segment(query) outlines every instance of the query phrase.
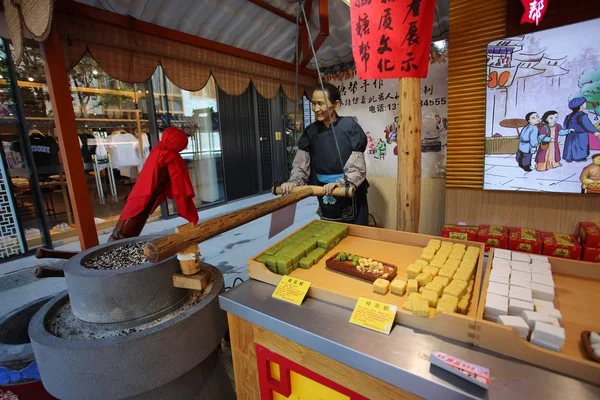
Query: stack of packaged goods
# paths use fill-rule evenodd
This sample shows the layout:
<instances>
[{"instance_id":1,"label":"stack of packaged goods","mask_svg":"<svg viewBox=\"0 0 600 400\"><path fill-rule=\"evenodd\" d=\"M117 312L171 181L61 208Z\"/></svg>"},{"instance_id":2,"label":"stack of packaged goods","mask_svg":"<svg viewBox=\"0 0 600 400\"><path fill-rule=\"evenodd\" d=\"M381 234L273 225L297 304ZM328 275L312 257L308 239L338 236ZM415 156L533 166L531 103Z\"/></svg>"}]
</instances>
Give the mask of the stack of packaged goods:
<instances>
[{"instance_id":1,"label":"stack of packaged goods","mask_svg":"<svg viewBox=\"0 0 600 400\"><path fill-rule=\"evenodd\" d=\"M583 248L582 259L583 261L594 262L600 262L600 222L581 222L579 229L579 238Z\"/></svg>"},{"instance_id":2,"label":"stack of packaged goods","mask_svg":"<svg viewBox=\"0 0 600 400\"><path fill-rule=\"evenodd\" d=\"M543 254L549 256L564 258L575 260L581 260L582 247L575 236L562 233L547 233L542 233L543 243Z\"/></svg>"},{"instance_id":3,"label":"stack of packaged goods","mask_svg":"<svg viewBox=\"0 0 600 400\"><path fill-rule=\"evenodd\" d=\"M541 232L535 229L523 228L510 228L509 233L509 241L508 246L509 250L519 251L534 254L541 254L542 252L543 242Z\"/></svg>"},{"instance_id":4,"label":"stack of packaged goods","mask_svg":"<svg viewBox=\"0 0 600 400\"><path fill-rule=\"evenodd\" d=\"M508 245L509 231L507 227L499 225L480 225L478 230L478 234L477 241L485 244L485 251L487 252L491 248L507 249Z\"/></svg>"},{"instance_id":5,"label":"stack of packaged goods","mask_svg":"<svg viewBox=\"0 0 600 400\"><path fill-rule=\"evenodd\" d=\"M442 237L446 237L448 238L469 241L477 241L479 226L467 226L446 224L442 228Z\"/></svg>"}]
</instances>

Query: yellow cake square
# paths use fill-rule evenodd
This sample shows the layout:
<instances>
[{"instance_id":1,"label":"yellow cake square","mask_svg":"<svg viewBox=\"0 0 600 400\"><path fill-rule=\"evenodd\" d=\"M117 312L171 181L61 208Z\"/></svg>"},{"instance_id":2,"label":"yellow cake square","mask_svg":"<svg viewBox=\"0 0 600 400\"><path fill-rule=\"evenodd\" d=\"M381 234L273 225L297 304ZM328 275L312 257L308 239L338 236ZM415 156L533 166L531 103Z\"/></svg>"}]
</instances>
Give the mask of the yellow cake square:
<instances>
[{"instance_id":1,"label":"yellow cake square","mask_svg":"<svg viewBox=\"0 0 600 400\"><path fill-rule=\"evenodd\" d=\"M433 279L432 283L438 283L442 285L444 287L448 285L449 285L450 281L451 278L439 276L439 275Z\"/></svg>"},{"instance_id":2,"label":"yellow cake square","mask_svg":"<svg viewBox=\"0 0 600 400\"><path fill-rule=\"evenodd\" d=\"M429 304L430 307L436 307L438 299L438 295L435 291L431 290L425 289L421 295L421 298L427 300Z\"/></svg>"},{"instance_id":3,"label":"yellow cake square","mask_svg":"<svg viewBox=\"0 0 600 400\"><path fill-rule=\"evenodd\" d=\"M454 274L454 270L447 268L443 268L439 270L438 275L440 277L445 277L450 279L452 278Z\"/></svg>"},{"instance_id":4,"label":"yellow cake square","mask_svg":"<svg viewBox=\"0 0 600 400\"><path fill-rule=\"evenodd\" d=\"M382 279L378 278L380 279L376 279L373 283L373 291L376 293L381 294L385 294L388 292L389 286L389 281Z\"/></svg>"},{"instance_id":5,"label":"yellow cake square","mask_svg":"<svg viewBox=\"0 0 600 400\"><path fill-rule=\"evenodd\" d=\"M440 269L432 266L428 266L424 268L422 272L427 273L429 273L432 277L436 277Z\"/></svg>"},{"instance_id":6,"label":"yellow cake square","mask_svg":"<svg viewBox=\"0 0 600 400\"><path fill-rule=\"evenodd\" d=\"M416 279L419 286L424 286L428 283L432 281L433 277L430 274L426 273L421 273L414 279Z\"/></svg>"},{"instance_id":7,"label":"yellow cake square","mask_svg":"<svg viewBox=\"0 0 600 400\"><path fill-rule=\"evenodd\" d=\"M440 283L435 281L435 278L434 281L431 282L427 284L424 288L428 290L430 290L436 292L438 296L441 296L443 292L444 286Z\"/></svg>"},{"instance_id":8,"label":"yellow cake square","mask_svg":"<svg viewBox=\"0 0 600 400\"><path fill-rule=\"evenodd\" d=\"M461 299L458 303L457 307L457 311L462 314L467 314L469 305L469 301L467 300Z\"/></svg>"},{"instance_id":9,"label":"yellow cake square","mask_svg":"<svg viewBox=\"0 0 600 400\"><path fill-rule=\"evenodd\" d=\"M435 256L435 254L431 252L423 252L420 257L421 260L428 262L428 263L432 261Z\"/></svg>"},{"instance_id":10,"label":"yellow cake square","mask_svg":"<svg viewBox=\"0 0 600 400\"><path fill-rule=\"evenodd\" d=\"M418 282L415 280L417 279L409 279L407 282L407 292L410 296L411 293L418 293Z\"/></svg>"},{"instance_id":11,"label":"yellow cake square","mask_svg":"<svg viewBox=\"0 0 600 400\"><path fill-rule=\"evenodd\" d=\"M422 317L428 317L429 315L429 304L427 300L423 299L416 299L412 301L412 311L413 315L419 316Z\"/></svg>"},{"instance_id":12,"label":"yellow cake square","mask_svg":"<svg viewBox=\"0 0 600 400\"><path fill-rule=\"evenodd\" d=\"M390 285L390 290L392 294L403 296L406 291L406 287L407 285L406 281L398 279L393 280Z\"/></svg>"},{"instance_id":13,"label":"yellow cake square","mask_svg":"<svg viewBox=\"0 0 600 400\"><path fill-rule=\"evenodd\" d=\"M416 276L422 272L423 267L420 266L415 264L412 264L408 266L406 270L407 276L409 279L413 279L417 277Z\"/></svg>"}]
</instances>

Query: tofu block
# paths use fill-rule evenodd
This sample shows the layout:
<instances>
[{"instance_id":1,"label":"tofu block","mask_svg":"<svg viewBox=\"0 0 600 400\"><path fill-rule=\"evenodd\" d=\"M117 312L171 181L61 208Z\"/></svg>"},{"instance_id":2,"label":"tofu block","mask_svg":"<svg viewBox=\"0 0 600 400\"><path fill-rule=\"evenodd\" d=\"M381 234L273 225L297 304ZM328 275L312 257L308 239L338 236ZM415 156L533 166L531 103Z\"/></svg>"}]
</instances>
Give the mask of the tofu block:
<instances>
[{"instance_id":1,"label":"tofu block","mask_svg":"<svg viewBox=\"0 0 600 400\"><path fill-rule=\"evenodd\" d=\"M411 293L417 293L418 291L418 284L416 280L414 279L409 279L407 282L407 292L410 296Z\"/></svg>"},{"instance_id":2,"label":"tofu block","mask_svg":"<svg viewBox=\"0 0 600 400\"><path fill-rule=\"evenodd\" d=\"M509 288L509 298L514 299L522 300L531 303L533 298L531 289L529 289L511 285Z\"/></svg>"},{"instance_id":3,"label":"tofu block","mask_svg":"<svg viewBox=\"0 0 600 400\"><path fill-rule=\"evenodd\" d=\"M442 284L434 281L433 281L424 286L425 290L430 290L435 292L438 296L438 297L442 295L444 287Z\"/></svg>"},{"instance_id":4,"label":"tofu block","mask_svg":"<svg viewBox=\"0 0 600 400\"><path fill-rule=\"evenodd\" d=\"M494 249L494 259L498 258L508 260L510 261L512 258L512 253L510 250L500 249Z\"/></svg>"},{"instance_id":5,"label":"tofu block","mask_svg":"<svg viewBox=\"0 0 600 400\"><path fill-rule=\"evenodd\" d=\"M508 311L509 299L501 296L492 294L487 294L486 299L484 310L484 315L490 319L494 321L501 315L507 315Z\"/></svg>"},{"instance_id":6,"label":"tofu block","mask_svg":"<svg viewBox=\"0 0 600 400\"><path fill-rule=\"evenodd\" d=\"M424 286L433 280L433 278L430 274L426 273L421 273L415 278L419 286L419 287Z\"/></svg>"},{"instance_id":7,"label":"tofu block","mask_svg":"<svg viewBox=\"0 0 600 400\"><path fill-rule=\"evenodd\" d=\"M506 297L508 297L509 293L509 285L493 282L489 282L488 289L488 293L491 293L499 295Z\"/></svg>"},{"instance_id":8,"label":"tofu block","mask_svg":"<svg viewBox=\"0 0 600 400\"><path fill-rule=\"evenodd\" d=\"M438 299L438 303L436 309L437 312L445 312L449 313L456 312L456 311L458 304L458 300L456 297L443 295L442 298Z\"/></svg>"},{"instance_id":9,"label":"tofu block","mask_svg":"<svg viewBox=\"0 0 600 400\"><path fill-rule=\"evenodd\" d=\"M515 279L510 279L510 285L531 289L531 287L532 283L530 281L526 281Z\"/></svg>"},{"instance_id":10,"label":"tofu block","mask_svg":"<svg viewBox=\"0 0 600 400\"><path fill-rule=\"evenodd\" d=\"M533 273L531 279L532 283L537 283L549 286L554 287L554 282L552 276L539 274Z\"/></svg>"},{"instance_id":11,"label":"tofu block","mask_svg":"<svg viewBox=\"0 0 600 400\"><path fill-rule=\"evenodd\" d=\"M467 314L469 306L469 301L464 299L460 299L457 305L457 311L462 314Z\"/></svg>"},{"instance_id":12,"label":"tofu block","mask_svg":"<svg viewBox=\"0 0 600 400\"><path fill-rule=\"evenodd\" d=\"M552 276L552 272L550 268L543 267L541 266L537 266L534 264L532 264L531 268L531 272L534 273L543 275Z\"/></svg>"},{"instance_id":13,"label":"tofu block","mask_svg":"<svg viewBox=\"0 0 600 400\"><path fill-rule=\"evenodd\" d=\"M535 311L551 317L555 318L560 322L558 323L562 324L562 313L557 309L553 308L549 308L537 306L535 306Z\"/></svg>"},{"instance_id":14,"label":"tofu block","mask_svg":"<svg viewBox=\"0 0 600 400\"><path fill-rule=\"evenodd\" d=\"M530 339L531 343L547 348L551 350L558 351L564 346L565 334L564 328L559 327L539 321L537 321Z\"/></svg>"},{"instance_id":15,"label":"tofu block","mask_svg":"<svg viewBox=\"0 0 600 400\"><path fill-rule=\"evenodd\" d=\"M525 253L517 252L513 252L512 255L512 260L515 261L520 261L525 262L529 264L531 261L529 254Z\"/></svg>"},{"instance_id":16,"label":"tofu block","mask_svg":"<svg viewBox=\"0 0 600 400\"><path fill-rule=\"evenodd\" d=\"M492 262L492 268L501 267L510 268L511 264L511 261L499 258L494 258Z\"/></svg>"},{"instance_id":17,"label":"tofu block","mask_svg":"<svg viewBox=\"0 0 600 400\"><path fill-rule=\"evenodd\" d=\"M521 316L524 311L533 311L534 309L533 303L520 300L511 298L510 297L509 302L508 315L515 316Z\"/></svg>"},{"instance_id":18,"label":"tofu block","mask_svg":"<svg viewBox=\"0 0 600 400\"><path fill-rule=\"evenodd\" d=\"M433 281L431 282L436 283L440 283L443 287L447 286L450 282L450 278L446 277L442 277L438 275L439 276L434 277Z\"/></svg>"},{"instance_id":19,"label":"tofu block","mask_svg":"<svg viewBox=\"0 0 600 400\"><path fill-rule=\"evenodd\" d=\"M532 281L532 275L533 274L519 271L514 271L514 269L511 273L511 278L513 279L525 281Z\"/></svg>"},{"instance_id":20,"label":"tofu block","mask_svg":"<svg viewBox=\"0 0 600 400\"><path fill-rule=\"evenodd\" d=\"M410 279L414 279L418 275L421 273L423 268L420 265L412 264L408 266L406 270L407 274L407 277Z\"/></svg>"},{"instance_id":21,"label":"tofu block","mask_svg":"<svg viewBox=\"0 0 600 400\"><path fill-rule=\"evenodd\" d=\"M449 280L452 279L452 278L454 274L454 270L447 268L443 268L438 272L438 276L448 278Z\"/></svg>"},{"instance_id":22,"label":"tofu block","mask_svg":"<svg viewBox=\"0 0 600 400\"><path fill-rule=\"evenodd\" d=\"M511 327L521 338L527 339L530 329L529 325L525 321L522 317L518 316L508 316L504 315L498 317L497 322L503 325Z\"/></svg>"},{"instance_id":23,"label":"tofu block","mask_svg":"<svg viewBox=\"0 0 600 400\"><path fill-rule=\"evenodd\" d=\"M390 286L390 290L392 294L403 296L406 291L406 288L407 284L405 280L396 279L391 282Z\"/></svg>"},{"instance_id":24,"label":"tofu block","mask_svg":"<svg viewBox=\"0 0 600 400\"><path fill-rule=\"evenodd\" d=\"M427 300L423 299L416 299L412 301L412 311L413 315L419 316L422 317L429 317L429 304Z\"/></svg>"},{"instance_id":25,"label":"tofu block","mask_svg":"<svg viewBox=\"0 0 600 400\"><path fill-rule=\"evenodd\" d=\"M534 298L550 302L553 302L554 298L554 289L553 287L537 283L532 283L531 291L532 289L532 295Z\"/></svg>"},{"instance_id":26,"label":"tofu block","mask_svg":"<svg viewBox=\"0 0 600 400\"><path fill-rule=\"evenodd\" d=\"M489 281L491 282L495 282L508 285L510 281L509 282L509 278L506 278L500 277L496 275L491 274L490 277Z\"/></svg>"},{"instance_id":27,"label":"tofu block","mask_svg":"<svg viewBox=\"0 0 600 400\"><path fill-rule=\"evenodd\" d=\"M551 264L548 262L536 261L532 261L532 269L535 265L535 267L540 268L551 269Z\"/></svg>"},{"instance_id":28,"label":"tofu block","mask_svg":"<svg viewBox=\"0 0 600 400\"><path fill-rule=\"evenodd\" d=\"M539 299L534 296L533 301L534 307L552 308L556 308L554 306L554 303L551 301L547 301Z\"/></svg>"},{"instance_id":29,"label":"tofu block","mask_svg":"<svg viewBox=\"0 0 600 400\"><path fill-rule=\"evenodd\" d=\"M530 327L532 329L534 329L535 324L538 322L546 323L551 325L560 326L560 325L557 319L541 313L533 311L523 311L522 317Z\"/></svg>"},{"instance_id":30,"label":"tofu block","mask_svg":"<svg viewBox=\"0 0 600 400\"><path fill-rule=\"evenodd\" d=\"M535 261L548 263L549 261L548 257L546 256L534 254L529 254L530 257L532 261L532 263L535 262Z\"/></svg>"},{"instance_id":31,"label":"tofu block","mask_svg":"<svg viewBox=\"0 0 600 400\"><path fill-rule=\"evenodd\" d=\"M506 279L510 278L511 274L511 269L509 268L493 268L490 274L490 276L497 277L505 278Z\"/></svg>"},{"instance_id":32,"label":"tofu block","mask_svg":"<svg viewBox=\"0 0 600 400\"><path fill-rule=\"evenodd\" d=\"M435 307L437 306L438 296L437 292L433 291L434 290L429 290L425 288L422 294L421 293L421 298L427 300L429 304L429 307Z\"/></svg>"},{"instance_id":33,"label":"tofu block","mask_svg":"<svg viewBox=\"0 0 600 400\"><path fill-rule=\"evenodd\" d=\"M530 264L524 262L518 261L512 261L511 263L511 267L512 271L518 271L522 272L531 273L532 272Z\"/></svg>"},{"instance_id":34,"label":"tofu block","mask_svg":"<svg viewBox=\"0 0 600 400\"><path fill-rule=\"evenodd\" d=\"M385 294L388 292L390 283L387 280L378 278L380 279L376 279L373 283L373 292L376 293L381 294Z\"/></svg>"},{"instance_id":35,"label":"tofu block","mask_svg":"<svg viewBox=\"0 0 600 400\"><path fill-rule=\"evenodd\" d=\"M427 273L431 275L433 277L437 276L437 275L439 272L439 268L437 268L433 266L428 266L424 268L423 269L422 273Z\"/></svg>"}]
</instances>

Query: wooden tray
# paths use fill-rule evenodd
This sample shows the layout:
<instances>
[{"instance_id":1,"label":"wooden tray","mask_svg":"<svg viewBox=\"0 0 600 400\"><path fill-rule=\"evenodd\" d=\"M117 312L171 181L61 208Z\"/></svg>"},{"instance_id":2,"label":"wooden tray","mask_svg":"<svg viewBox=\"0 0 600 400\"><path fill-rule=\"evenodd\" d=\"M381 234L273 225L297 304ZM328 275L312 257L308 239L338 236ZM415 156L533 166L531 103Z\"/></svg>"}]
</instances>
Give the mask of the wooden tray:
<instances>
[{"instance_id":1,"label":"wooden tray","mask_svg":"<svg viewBox=\"0 0 600 400\"><path fill-rule=\"evenodd\" d=\"M397 267L393 265L379 261L383 264L384 272L388 274L384 279L381 275L375 275L368 273L361 272L348 261L338 261L336 258L340 252L338 252L326 260L326 268L348 275L352 276L372 282L373 282L379 278L387 280L391 282L397 275ZM358 257L365 258L362 255Z\"/></svg>"},{"instance_id":2,"label":"wooden tray","mask_svg":"<svg viewBox=\"0 0 600 400\"><path fill-rule=\"evenodd\" d=\"M477 270L476 281L481 283L484 248L484 244L411 233L353 225L349 225L349 236L344 239L315 265L308 269L299 268L293 271L291 276L312 282L307 296L329 302L349 309L353 309L359 296L381 301L399 306L395 321L401 324L471 344L473 340L480 285L476 284L473 290L472 301L467 315L455 314L439 314L433 317L426 318L415 316L401 308L409 296L398 296L388 293L384 295L373 292L372 283L327 269L324 262L335 253L342 251L377 259L385 260L397 267L397 278L407 280L406 268L418 258L430 239L440 239L446 241L480 247L480 253ZM261 263L254 260L258 255L248 261L249 274L251 278L276 286L282 277L271 272Z\"/></svg>"},{"instance_id":3,"label":"wooden tray","mask_svg":"<svg viewBox=\"0 0 600 400\"><path fill-rule=\"evenodd\" d=\"M475 330L474 345L528 362L551 370L596 384L600 384L600 364L587 359L582 351L580 339L582 330L600 331L600 311L597 306L600 302L600 264L549 257L555 284L554 306L561 311L565 333L565 344L559 353L539 347L518 336L512 328L483 319L484 310L491 268L486 268L477 315ZM491 249L488 263L493 257L493 249Z\"/></svg>"},{"instance_id":4,"label":"wooden tray","mask_svg":"<svg viewBox=\"0 0 600 400\"><path fill-rule=\"evenodd\" d=\"M589 358L594 361L600 363L600 357L597 357L595 354L591 344L590 337L591 331L582 331L581 336L581 340L584 352L585 352L588 357Z\"/></svg>"}]
</instances>

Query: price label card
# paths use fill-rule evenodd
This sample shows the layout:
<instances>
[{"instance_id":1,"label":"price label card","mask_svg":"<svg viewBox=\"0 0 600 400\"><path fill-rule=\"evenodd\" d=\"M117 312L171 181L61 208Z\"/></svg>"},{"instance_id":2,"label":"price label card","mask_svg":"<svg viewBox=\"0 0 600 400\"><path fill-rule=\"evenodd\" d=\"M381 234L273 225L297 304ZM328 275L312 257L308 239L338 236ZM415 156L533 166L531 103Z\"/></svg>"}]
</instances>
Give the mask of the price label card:
<instances>
[{"instance_id":1,"label":"price label card","mask_svg":"<svg viewBox=\"0 0 600 400\"><path fill-rule=\"evenodd\" d=\"M358 300L350 319L350 323L372 330L382 333L389 334L393 325L397 310L397 306L366 298L360 297Z\"/></svg>"},{"instance_id":2,"label":"price label card","mask_svg":"<svg viewBox=\"0 0 600 400\"><path fill-rule=\"evenodd\" d=\"M292 303L300 306L308 291L311 284L310 282L288 276L283 276L271 297Z\"/></svg>"}]
</instances>

